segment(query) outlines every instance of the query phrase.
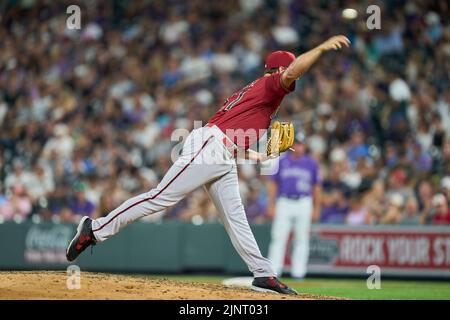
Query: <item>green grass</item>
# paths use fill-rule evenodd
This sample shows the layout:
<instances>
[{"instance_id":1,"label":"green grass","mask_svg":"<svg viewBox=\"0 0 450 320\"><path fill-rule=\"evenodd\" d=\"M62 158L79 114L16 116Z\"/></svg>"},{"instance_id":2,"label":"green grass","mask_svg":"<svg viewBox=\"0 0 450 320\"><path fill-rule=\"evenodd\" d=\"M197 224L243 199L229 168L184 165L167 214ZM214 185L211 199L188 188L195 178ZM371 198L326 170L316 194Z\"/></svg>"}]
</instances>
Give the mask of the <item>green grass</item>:
<instances>
[{"instance_id":1,"label":"green grass","mask_svg":"<svg viewBox=\"0 0 450 320\"><path fill-rule=\"evenodd\" d=\"M433 300L450 299L450 282L434 282L382 280L380 289L368 289L366 285L366 280L358 279L309 279L302 282L286 281L288 285L290 285L297 289L299 292L338 297L369 300L374 299L429 299Z\"/></svg>"},{"instance_id":2,"label":"green grass","mask_svg":"<svg viewBox=\"0 0 450 320\"><path fill-rule=\"evenodd\" d=\"M387 300L396 299L405 300L409 299L420 300L450 300L450 281L423 281L401 280L381 280L381 289L374 289L370 290L367 288L365 279L332 279L312 278L301 281L295 281L287 278L282 280L288 285L296 289L298 292L303 293L344 298L368 300L377 299L383 299ZM178 275L174 276L151 276L154 277L162 277L175 280L220 283L228 277L218 276L190 276Z\"/></svg>"}]
</instances>

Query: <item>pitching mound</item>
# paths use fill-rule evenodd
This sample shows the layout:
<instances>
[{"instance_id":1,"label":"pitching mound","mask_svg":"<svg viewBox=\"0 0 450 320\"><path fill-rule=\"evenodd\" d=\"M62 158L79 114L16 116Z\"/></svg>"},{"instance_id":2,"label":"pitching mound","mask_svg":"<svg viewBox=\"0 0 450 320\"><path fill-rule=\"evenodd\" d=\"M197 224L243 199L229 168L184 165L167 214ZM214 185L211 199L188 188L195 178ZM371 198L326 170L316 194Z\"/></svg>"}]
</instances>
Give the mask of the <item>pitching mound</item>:
<instances>
[{"instance_id":1,"label":"pitching mound","mask_svg":"<svg viewBox=\"0 0 450 320\"><path fill-rule=\"evenodd\" d=\"M297 297L284 296L276 294L254 292L245 288L234 288L216 284L196 282L180 281L142 277L83 272L81 276L81 289L67 290L67 276L66 272L48 271L18 272L0 272L0 299L77 299L88 300L99 299L103 300L116 299L138 299L161 300L175 300L192 299L205 300L210 299L219 300L236 299L249 300L301 299L327 299L323 297L303 294Z\"/></svg>"}]
</instances>

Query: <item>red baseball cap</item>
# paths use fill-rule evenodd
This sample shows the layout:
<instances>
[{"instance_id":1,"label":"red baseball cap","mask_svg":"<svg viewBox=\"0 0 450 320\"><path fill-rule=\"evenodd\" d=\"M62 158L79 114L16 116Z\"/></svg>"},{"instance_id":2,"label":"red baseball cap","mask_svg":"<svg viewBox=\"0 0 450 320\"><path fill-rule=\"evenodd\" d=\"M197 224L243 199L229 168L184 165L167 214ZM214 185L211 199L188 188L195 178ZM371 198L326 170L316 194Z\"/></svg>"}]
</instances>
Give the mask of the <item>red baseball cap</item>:
<instances>
[{"instance_id":1,"label":"red baseball cap","mask_svg":"<svg viewBox=\"0 0 450 320\"><path fill-rule=\"evenodd\" d=\"M281 67L287 67L295 60L295 56L293 53L286 51L276 51L271 53L266 57L265 64L265 69L269 69Z\"/></svg>"}]
</instances>

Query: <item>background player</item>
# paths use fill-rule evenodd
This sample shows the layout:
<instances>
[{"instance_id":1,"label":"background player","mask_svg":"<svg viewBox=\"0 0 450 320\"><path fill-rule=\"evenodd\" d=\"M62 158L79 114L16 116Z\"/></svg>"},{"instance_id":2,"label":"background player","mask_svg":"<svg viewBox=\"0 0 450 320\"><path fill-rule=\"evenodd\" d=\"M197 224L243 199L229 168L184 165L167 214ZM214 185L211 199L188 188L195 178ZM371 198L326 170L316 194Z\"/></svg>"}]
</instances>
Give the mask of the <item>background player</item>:
<instances>
[{"instance_id":1,"label":"background player","mask_svg":"<svg viewBox=\"0 0 450 320\"><path fill-rule=\"evenodd\" d=\"M297 58L291 53L283 51L274 52L267 57L264 75L251 83L227 99L221 109L211 118L206 126L193 130L187 138L183 146L182 154L171 167L156 188L128 200L105 216L95 220L85 217L79 223L76 234L66 250L67 260L72 261L89 246L105 240L116 234L127 225L136 220L164 209L175 204L196 188L203 186L218 210L220 218L235 248L254 276L253 289L261 291L271 291L287 294L297 294L294 290L279 282L269 260L262 256L248 223L240 195L235 156L241 154L251 159L264 160L265 155L249 150L249 146L255 143L269 126L271 121L285 95L295 89L295 81L311 67L324 52L350 46L350 41L344 36L335 36Z\"/></svg>"},{"instance_id":2,"label":"background player","mask_svg":"<svg viewBox=\"0 0 450 320\"><path fill-rule=\"evenodd\" d=\"M295 137L294 151L290 151L282 155L280 159L278 172L272 176L268 184L268 216L274 219L272 226L271 240L268 257L272 262L274 269L278 276L282 275L287 242L292 229L294 231L294 236L292 258L291 276L300 280L306 275L309 252L309 237L311 221L317 221L320 217L321 181L318 162L306 154L305 136L302 132L298 132Z\"/></svg>"}]
</instances>

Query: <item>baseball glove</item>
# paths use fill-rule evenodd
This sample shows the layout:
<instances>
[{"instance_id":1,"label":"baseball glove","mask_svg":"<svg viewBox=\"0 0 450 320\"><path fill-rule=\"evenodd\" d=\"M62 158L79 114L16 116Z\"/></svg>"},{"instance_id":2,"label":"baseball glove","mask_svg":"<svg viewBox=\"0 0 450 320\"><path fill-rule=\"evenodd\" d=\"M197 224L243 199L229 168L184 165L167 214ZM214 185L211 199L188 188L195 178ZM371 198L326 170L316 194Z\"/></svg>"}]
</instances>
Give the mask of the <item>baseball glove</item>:
<instances>
[{"instance_id":1,"label":"baseball glove","mask_svg":"<svg viewBox=\"0 0 450 320\"><path fill-rule=\"evenodd\" d=\"M280 153L284 152L290 148L291 148L294 142L294 125L290 122L284 122L274 121L271 126L270 131L270 135L267 144L267 157L272 158L278 157Z\"/></svg>"}]
</instances>

